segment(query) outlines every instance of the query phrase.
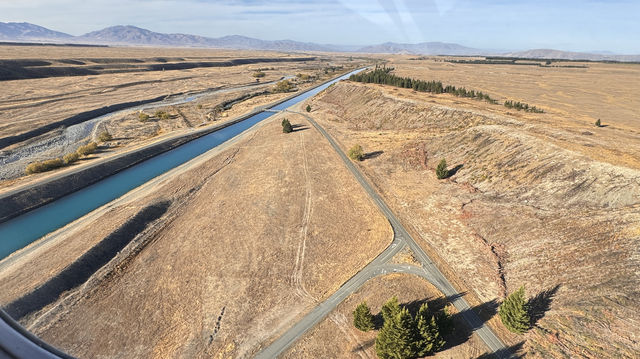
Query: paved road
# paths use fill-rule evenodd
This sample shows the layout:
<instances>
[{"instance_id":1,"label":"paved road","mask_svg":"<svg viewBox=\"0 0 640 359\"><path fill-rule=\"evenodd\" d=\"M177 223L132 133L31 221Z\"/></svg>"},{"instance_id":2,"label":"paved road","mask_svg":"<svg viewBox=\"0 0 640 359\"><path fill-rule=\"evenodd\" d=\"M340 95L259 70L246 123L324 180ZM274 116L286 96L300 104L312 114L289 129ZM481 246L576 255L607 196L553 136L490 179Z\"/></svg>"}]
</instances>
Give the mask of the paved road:
<instances>
[{"instance_id":1,"label":"paved road","mask_svg":"<svg viewBox=\"0 0 640 359\"><path fill-rule=\"evenodd\" d=\"M446 296L461 314L463 318L496 357L501 358L508 358L512 356L505 346L489 327L485 325L462 296L445 277L402 225L384 201L371 186L359 170L340 148L330 135L314 120L309 116L303 113L286 110L303 116L326 138L356 179L390 222L394 235L394 240L381 254L345 283L330 297L318 305L285 333L270 345L257 354L256 358L275 358L290 346L308 330L318 323L333 310L336 306L370 279L376 276L396 272L408 273L420 276L428 280ZM417 261L421 263L422 267L407 265L395 265L386 263L406 245L414 252Z\"/></svg>"}]
</instances>

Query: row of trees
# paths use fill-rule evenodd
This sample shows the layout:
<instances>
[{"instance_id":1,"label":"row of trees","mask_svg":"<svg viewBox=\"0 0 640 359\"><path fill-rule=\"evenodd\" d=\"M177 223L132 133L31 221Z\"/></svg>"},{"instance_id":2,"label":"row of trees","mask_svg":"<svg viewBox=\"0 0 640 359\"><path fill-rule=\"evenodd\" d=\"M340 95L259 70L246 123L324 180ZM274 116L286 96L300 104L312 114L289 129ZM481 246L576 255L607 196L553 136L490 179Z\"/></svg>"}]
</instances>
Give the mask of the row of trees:
<instances>
[{"instance_id":1,"label":"row of trees","mask_svg":"<svg viewBox=\"0 0 640 359\"><path fill-rule=\"evenodd\" d=\"M432 312L426 303L422 304L415 315L410 314L408 308L399 305L397 297L393 296L381 309L382 325L376 338L376 353L381 359L402 358L408 359L421 357L432 354L442 349L446 343L442 336L451 332L453 328L450 317L445 308L442 312ZM363 301L353 312L355 327L363 331L375 330L374 318L367 304Z\"/></svg>"},{"instance_id":2,"label":"row of trees","mask_svg":"<svg viewBox=\"0 0 640 359\"><path fill-rule=\"evenodd\" d=\"M504 102L504 106L511 109L515 109L519 111L523 110L523 111L527 112L538 113L543 113L544 111L534 106L531 106L528 104L517 101L508 100Z\"/></svg>"},{"instance_id":3,"label":"row of trees","mask_svg":"<svg viewBox=\"0 0 640 359\"><path fill-rule=\"evenodd\" d=\"M367 83L372 83L389 85L404 88L410 88L416 91L420 92L437 93L435 94L448 93L459 97L474 98L480 100L484 100L491 103L498 103L487 94L480 91L468 90L463 87L457 87L450 85L445 85L440 81L427 81L415 79L407 77L402 77L392 74L393 68L382 68L376 67L375 70L351 75L349 79L352 81Z\"/></svg>"},{"instance_id":4,"label":"row of trees","mask_svg":"<svg viewBox=\"0 0 640 359\"><path fill-rule=\"evenodd\" d=\"M410 88L416 91L440 94L445 93L451 94L458 97L471 98L479 100L483 100L496 105L499 102L481 91L468 90L463 87L457 87L450 85L445 85L440 81L427 81L405 77L397 76L391 73L395 68L377 67L374 70L351 75L349 79L356 82L382 84L405 88ZM544 113L542 109L518 101L508 100L504 102L504 106L511 109L521 110L534 113Z\"/></svg>"}]
</instances>

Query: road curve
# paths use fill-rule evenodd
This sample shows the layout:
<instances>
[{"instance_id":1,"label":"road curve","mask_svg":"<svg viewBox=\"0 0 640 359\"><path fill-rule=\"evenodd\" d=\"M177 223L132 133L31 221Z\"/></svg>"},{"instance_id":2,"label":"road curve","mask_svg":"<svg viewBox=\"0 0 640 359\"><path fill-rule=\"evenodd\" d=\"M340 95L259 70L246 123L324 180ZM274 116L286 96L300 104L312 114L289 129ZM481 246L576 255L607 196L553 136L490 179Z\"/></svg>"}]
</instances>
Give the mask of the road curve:
<instances>
[{"instance_id":1,"label":"road curve","mask_svg":"<svg viewBox=\"0 0 640 359\"><path fill-rule=\"evenodd\" d=\"M371 186L360 171L345 154L329 134L314 120L306 114L294 111L284 110L284 111L302 115L325 137L357 180L389 221L392 227L394 235L394 240L386 249L371 262L345 283L332 295L317 306L272 343L257 354L255 358L275 358L290 346L308 330L318 323L349 295L353 293L371 278L393 272L410 273L424 278L430 282L447 297L460 313L469 326L487 346L490 352L499 358L511 358L511 354L503 343L487 325L473 311L468 303L436 266L406 230L384 201ZM405 246L407 246L414 252L416 259L423 267L418 267L410 265L395 265L386 263Z\"/></svg>"}]
</instances>

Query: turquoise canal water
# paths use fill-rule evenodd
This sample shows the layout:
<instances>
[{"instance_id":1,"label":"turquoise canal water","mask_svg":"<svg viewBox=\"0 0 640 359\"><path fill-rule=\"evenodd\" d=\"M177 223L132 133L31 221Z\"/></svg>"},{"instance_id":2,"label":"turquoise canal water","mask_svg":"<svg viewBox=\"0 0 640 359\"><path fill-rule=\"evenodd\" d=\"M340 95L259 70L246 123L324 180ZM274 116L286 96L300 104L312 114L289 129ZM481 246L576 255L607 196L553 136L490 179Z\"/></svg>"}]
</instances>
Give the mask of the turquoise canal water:
<instances>
[{"instance_id":1,"label":"turquoise canal water","mask_svg":"<svg viewBox=\"0 0 640 359\"><path fill-rule=\"evenodd\" d=\"M242 133L261 121L275 114L271 112L261 112L242 121L184 144L176 148L156 156L55 201L0 224L0 259L4 258L45 235L62 227L101 206L108 203L154 178L210 150ZM269 109L272 110L283 110L304 100L316 94L337 81L348 78L352 74L362 70L356 70L286 101Z\"/></svg>"}]
</instances>

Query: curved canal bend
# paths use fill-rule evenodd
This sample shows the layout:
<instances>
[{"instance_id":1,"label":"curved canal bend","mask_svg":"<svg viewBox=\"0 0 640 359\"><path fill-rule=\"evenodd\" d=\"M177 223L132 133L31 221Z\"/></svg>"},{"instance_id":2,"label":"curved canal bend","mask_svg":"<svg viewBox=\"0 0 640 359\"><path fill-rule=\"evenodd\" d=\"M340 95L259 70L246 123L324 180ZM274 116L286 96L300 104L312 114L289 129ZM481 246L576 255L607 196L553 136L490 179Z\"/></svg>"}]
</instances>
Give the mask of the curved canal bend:
<instances>
[{"instance_id":1,"label":"curved canal bend","mask_svg":"<svg viewBox=\"0 0 640 359\"><path fill-rule=\"evenodd\" d=\"M68 224L90 212L112 201L152 179L212 149L244 132L256 124L280 111L285 109L315 95L337 81L348 78L352 74L362 71L364 69L358 69L337 78L274 106L266 109L242 121L191 141L173 149L158 155L57 200L0 224L0 262L12 253L24 247L50 233Z\"/></svg>"}]
</instances>

